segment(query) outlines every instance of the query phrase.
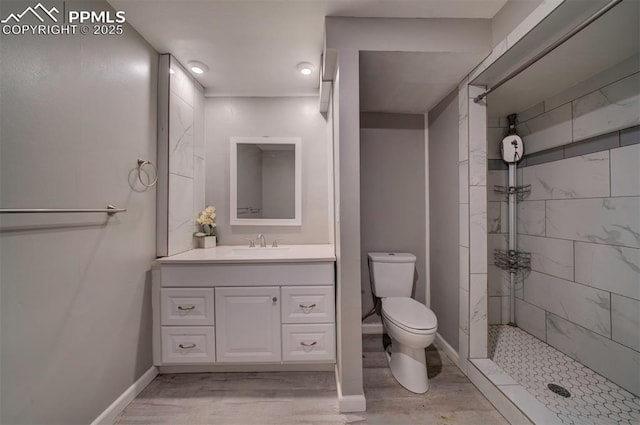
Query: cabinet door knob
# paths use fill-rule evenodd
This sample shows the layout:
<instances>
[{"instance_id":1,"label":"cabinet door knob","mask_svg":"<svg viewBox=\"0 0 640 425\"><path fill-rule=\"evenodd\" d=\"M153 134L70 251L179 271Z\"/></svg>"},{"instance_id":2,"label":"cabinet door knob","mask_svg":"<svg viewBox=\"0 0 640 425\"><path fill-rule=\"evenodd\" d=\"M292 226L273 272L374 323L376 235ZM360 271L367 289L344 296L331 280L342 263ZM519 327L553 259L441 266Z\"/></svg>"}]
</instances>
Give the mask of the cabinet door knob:
<instances>
[{"instance_id":1,"label":"cabinet door knob","mask_svg":"<svg viewBox=\"0 0 640 425\"><path fill-rule=\"evenodd\" d=\"M278 298L274 296L272 299L273 303L277 303L278 299Z\"/></svg>"},{"instance_id":2,"label":"cabinet door knob","mask_svg":"<svg viewBox=\"0 0 640 425\"><path fill-rule=\"evenodd\" d=\"M185 306L179 305L177 308L182 311L188 311L193 310L195 309L195 305Z\"/></svg>"},{"instance_id":3,"label":"cabinet door knob","mask_svg":"<svg viewBox=\"0 0 640 425\"><path fill-rule=\"evenodd\" d=\"M182 349L188 349L195 348L196 346L196 344L186 344L188 345L183 344L179 344L179 347Z\"/></svg>"}]
</instances>

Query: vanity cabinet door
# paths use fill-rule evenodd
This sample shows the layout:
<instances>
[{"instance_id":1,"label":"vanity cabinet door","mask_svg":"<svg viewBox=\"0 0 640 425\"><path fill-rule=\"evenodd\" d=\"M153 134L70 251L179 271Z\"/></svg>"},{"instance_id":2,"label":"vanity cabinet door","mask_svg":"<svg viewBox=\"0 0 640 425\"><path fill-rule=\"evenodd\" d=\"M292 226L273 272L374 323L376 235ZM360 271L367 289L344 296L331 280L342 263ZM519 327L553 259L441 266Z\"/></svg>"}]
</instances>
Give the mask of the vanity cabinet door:
<instances>
[{"instance_id":1,"label":"vanity cabinet door","mask_svg":"<svg viewBox=\"0 0 640 425\"><path fill-rule=\"evenodd\" d=\"M281 360L280 287L215 287L216 354L217 362L225 363L248 362L277 362Z\"/></svg>"}]
</instances>

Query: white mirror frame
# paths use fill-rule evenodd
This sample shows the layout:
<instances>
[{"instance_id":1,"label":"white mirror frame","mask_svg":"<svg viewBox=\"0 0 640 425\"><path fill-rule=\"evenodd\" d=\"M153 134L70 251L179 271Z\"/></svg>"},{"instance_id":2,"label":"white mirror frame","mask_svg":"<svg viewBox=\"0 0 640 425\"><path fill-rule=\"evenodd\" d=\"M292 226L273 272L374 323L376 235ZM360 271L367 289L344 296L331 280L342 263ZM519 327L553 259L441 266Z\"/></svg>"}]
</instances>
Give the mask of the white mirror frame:
<instances>
[{"instance_id":1,"label":"white mirror frame","mask_svg":"<svg viewBox=\"0 0 640 425\"><path fill-rule=\"evenodd\" d=\"M262 137L231 137L230 144L230 224L235 225L274 226L299 226L302 224L301 189L301 138L297 137L275 137L266 136ZM293 219L239 219L237 212L237 144L290 144L294 145L295 153L295 215Z\"/></svg>"}]
</instances>

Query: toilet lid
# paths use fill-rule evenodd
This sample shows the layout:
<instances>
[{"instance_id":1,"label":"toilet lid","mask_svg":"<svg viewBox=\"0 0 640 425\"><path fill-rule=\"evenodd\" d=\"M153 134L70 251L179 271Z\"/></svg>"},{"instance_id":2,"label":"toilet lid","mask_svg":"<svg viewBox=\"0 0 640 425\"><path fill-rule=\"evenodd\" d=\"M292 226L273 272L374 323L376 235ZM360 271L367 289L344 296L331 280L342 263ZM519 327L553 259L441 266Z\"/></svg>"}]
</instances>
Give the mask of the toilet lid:
<instances>
[{"instance_id":1,"label":"toilet lid","mask_svg":"<svg viewBox=\"0 0 640 425\"><path fill-rule=\"evenodd\" d=\"M406 297L390 297L382 299L382 313L390 320L400 325L411 329L422 330L433 329L437 327L437 319L434 313L424 305L414 299Z\"/></svg>"}]
</instances>

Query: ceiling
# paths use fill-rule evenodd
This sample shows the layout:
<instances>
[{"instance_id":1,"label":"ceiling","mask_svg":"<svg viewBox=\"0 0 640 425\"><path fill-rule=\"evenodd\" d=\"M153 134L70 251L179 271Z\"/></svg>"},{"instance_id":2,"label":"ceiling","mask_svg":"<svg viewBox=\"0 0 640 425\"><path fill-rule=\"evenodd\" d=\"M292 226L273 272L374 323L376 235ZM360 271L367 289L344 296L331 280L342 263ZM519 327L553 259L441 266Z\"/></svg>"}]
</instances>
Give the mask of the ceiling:
<instances>
[{"instance_id":1,"label":"ceiling","mask_svg":"<svg viewBox=\"0 0 640 425\"><path fill-rule=\"evenodd\" d=\"M477 66L487 54L480 52L450 53L434 52L426 53L404 52L360 52L360 110L364 112L381 112L422 114L428 112L442 99L476 66Z\"/></svg>"},{"instance_id":2,"label":"ceiling","mask_svg":"<svg viewBox=\"0 0 640 425\"><path fill-rule=\"evenodd\" d=\"M640 53L640 1L623 1L582 31L488 96L488 111L490 116L498 117L521 112L617 64ZM570 29L565 28L564 33Z\"/></svg>"},{"instance_id":3,"label":"ceiling","mask_svg":"<svg viewBox=\"0 0 640 425\"><path fill-rule=\"evenodd\" d=\"M204 63L210 68L206 74L195 76L204 87L207 96L297 96L318 94L318 66L323 46L324 16L403 18L492 18L507 0L252 0L107 0L115 9L126 11L126 20L160 53L171 53L183 64L196 60ZM365 58L384 67L385 75L397 71L408 76L410 80L385 89L395 98L412 95L411 110L420 102L417 94L431 96L430 90L439 90L440 77L450 62L456 69L467 68L468 59L454 56L436 58L442 66L435 69L438 79L420 82L414 71L398 69L393 63L393 52L385 56ZM304 60L316 66L313 73L306 77L296 71L296 65ZM411 64L418 62L429 65L434 57L419 56L407 58ZM371 104L379 104L379 96L371 96ZM379 78L371 76L371 84L378 84Z\"/></svg>"}]
</instances>

